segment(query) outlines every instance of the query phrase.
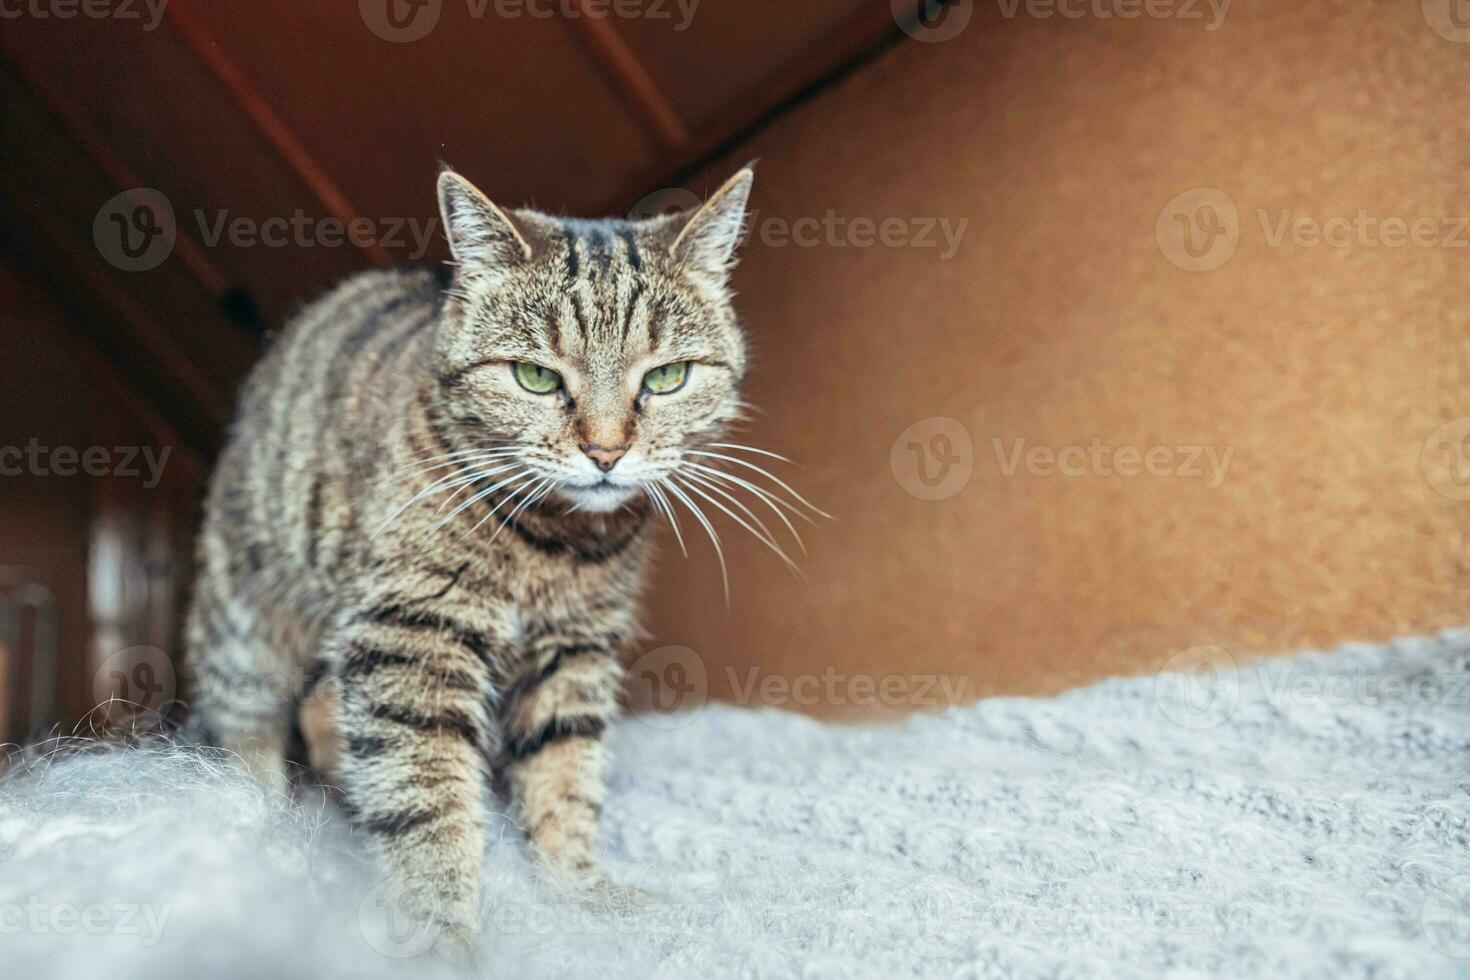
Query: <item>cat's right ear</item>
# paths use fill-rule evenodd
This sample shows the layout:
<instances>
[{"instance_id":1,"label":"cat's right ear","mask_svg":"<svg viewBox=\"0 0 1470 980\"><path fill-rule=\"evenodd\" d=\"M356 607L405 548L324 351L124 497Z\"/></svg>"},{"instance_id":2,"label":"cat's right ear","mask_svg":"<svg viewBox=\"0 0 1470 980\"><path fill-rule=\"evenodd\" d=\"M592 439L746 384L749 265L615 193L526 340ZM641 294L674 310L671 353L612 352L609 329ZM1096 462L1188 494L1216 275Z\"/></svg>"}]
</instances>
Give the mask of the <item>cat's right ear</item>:
<instances>
[{"instance_id":1,"label":"cat's right ear","mask_svg":"<svg viewBox=\"0 0 1470 980\"><path fill-rule=\"evenodd\" d=\"M529 260L532 253L530 247L507 215L467 180L446 167L439 175L437 190L440 213L453 257L461 269L508 266Z\"/></svg>"},{"instance_id":2,"label":"cat's right ear","mask_svg":"<svg viewBox=\"0 0 1470 980\"><path fill-rule=\"evenodd\" d=\"M686 267L722 284L727 280L734 262L734 254L742 238L747 205L754 176L752 166L748 164L728 180L690 217L679 232L671 248L673 255Z\"/></svg>"}]
</instances>

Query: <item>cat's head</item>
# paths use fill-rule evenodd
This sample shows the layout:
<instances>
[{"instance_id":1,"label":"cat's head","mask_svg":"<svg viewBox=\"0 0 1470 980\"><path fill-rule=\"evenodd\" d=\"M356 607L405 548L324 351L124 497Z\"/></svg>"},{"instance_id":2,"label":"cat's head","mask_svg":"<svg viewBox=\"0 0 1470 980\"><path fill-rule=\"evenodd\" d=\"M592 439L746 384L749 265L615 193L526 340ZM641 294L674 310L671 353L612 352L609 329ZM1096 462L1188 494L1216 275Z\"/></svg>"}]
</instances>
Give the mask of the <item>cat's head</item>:
<instances>
[{"instance_id":1,"label":"cat's head","mask_svg":"<svg viewBox=\"0 0 1470 980\"><path fill-rule=\"evenodd\" d=\"M512 489L560 495L584 511L606 511L622 506L688 464L686 451L714 440L740 413L739 391L747 355L727 285L753 177L748 167L735 175L696 210L640 220L573 221L528 210L503 211L461 176L447 170L440 176L437 197L456 266L436 344L437 383L459 446L484 452L476 463Z\"/></svg>"}]
</instances>

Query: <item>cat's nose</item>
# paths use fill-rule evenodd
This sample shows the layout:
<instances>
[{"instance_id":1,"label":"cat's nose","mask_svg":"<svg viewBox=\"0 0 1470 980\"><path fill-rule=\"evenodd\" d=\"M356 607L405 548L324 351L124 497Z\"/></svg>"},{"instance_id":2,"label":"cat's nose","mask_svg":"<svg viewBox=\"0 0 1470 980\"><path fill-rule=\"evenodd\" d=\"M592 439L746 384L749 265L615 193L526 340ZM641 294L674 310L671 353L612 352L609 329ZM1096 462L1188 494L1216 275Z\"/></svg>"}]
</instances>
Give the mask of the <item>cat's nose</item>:
<instances>
[{"instance_id":1,"label":"cat's nose","mask_svg":"<svg viewBox=\"0 0 1470 980\"><path fill-rule=\"evenodd\" d=\"M626 444L610 448L598 444L582 443L580 447L585 454L594 461L600 470L604 472L610 471L626 453L630 447Z\"/></svg>"}]
</instances>

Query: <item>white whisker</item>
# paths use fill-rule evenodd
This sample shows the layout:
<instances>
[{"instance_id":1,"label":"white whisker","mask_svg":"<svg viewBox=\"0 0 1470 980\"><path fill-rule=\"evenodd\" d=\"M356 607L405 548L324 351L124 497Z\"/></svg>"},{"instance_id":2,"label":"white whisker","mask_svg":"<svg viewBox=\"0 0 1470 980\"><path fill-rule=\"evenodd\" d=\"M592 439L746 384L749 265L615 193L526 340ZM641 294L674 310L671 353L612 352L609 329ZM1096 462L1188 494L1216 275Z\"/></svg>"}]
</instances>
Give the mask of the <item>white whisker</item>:
<instances>
[{"instance_id":1,"label":"white whisker","mask_svg":"<svg viewBox=\"0 0 1470 980\"><path fill-rule=\"evenodd\" d=\"M497 451L471 455L447 462L424 466L420 468L407 470L403 473L392 478L394 482L407 482L438 470L453 468L464 468L469 465L502 460L518 455L519 450L513 449L506 449Z\"/></svg>"},{"instance_id":2,"label":"white whisker","mask_svg":"<svg viewBox=\"0 0 1470 980\"><path fill-rule=\"evenodd\" d=\"M770 451L741 444L727 443L707 443L707 447L742 450L773 458L791 465L799 465L787 457Z\"/></svg>"},{"instance_id":3,"label":"white whisker","mask_svg":"<svg viewBox=\"0 0 1470 980\"><path fill-rule=\"evenodd\" d=\"M748 490L769 507L784 524L805 554L806 550L800 535L785 514L783 508L790 511L792 515L814 525L814 521L803 511L765 488L739 477L699 463L688 463L689 467L710 478Z\"/></svg>"},{"instance_id":4,"label":"white whisker","mask_svg":"<svg viewBox=\"0 0 1470 980\"><path fill-rule=\"evenodd\" d=\"M497 529L491 536L490 541L494 540L519 514L536 501L540 499L559 485L557 481L549 477L543 477L540 483L536 485L528 492L526 498L503 519Z\"/></svg>"},{"instance_id":5,"label":"white whisker","mask_svg":"<svg viewBox=\"0 0 1470 980\"><path fill-rule=\"evenodd\" d=\"M447 490L452 486L458 487L450 497L441 503L434 513L436 517L447 507L464 491L465 487L473 485L485 478L518 469L518 464L511 463L488 470L478 471L468 474L456 484L451 484L442 489Z\"/></svg>"},{"instance_id":6,"label":"white whisker","mask_svg":"<svg viewBox=\"0 0 1470 980\"><path fill-rule=\"evenodd\" d=\"M533 474L523 473L516 478L524 477L523 482L518 483L505 498L494 505L487 514L483 517L472 527L461 536L468 536L476 531L503 507L512 502L524 491L536 482Z\"/></svg>"},{"instance_id":7,"label":"white whisker","mask_svg":"<svg viewBox=\"0 0 1470 980\"><path fill-rule=\"evenodd\" d=\"M484 446L425 456L414 456L408 460L409 467L485 455L507 454L519 451L520 447L513 445L498 445Z\"/></svg>"},{"instance_id":8,"label":"white whisker","mask_svg":"<svg viewBox=\"0 0 1470 980\"><path fill-rule=\"evenodd\" d=\"M716 493L724 499L730 502L749 518L763 534L765 543L769 546L775 547L777 543L775 536L759 517L742 501L735 497L724 487L702 474L694 473L683 473L683 478Z\"/></svg>"},{"instance_id":9,"label":"white whisker","mask_svg":"<svg viewBox=\"0 0 1470 980\"><path fill-rule=\"evenodd\" d=\"M434 536L455 517L478 501L492 494L496 491L515 482L531 479L531 475L522 470L508 478L478 492L459 505L456 509L444 518L429 531L429 537ZM501 501L492 511L499 508L506 501ZM523 484L517 484L516 490L520 490Z\"/></svg>"},{"instance_id":10,"label":"white whisker","mask_svg":"<svg viewBox=\"0 0 1470 980\"><path fill-rule=\"evenodd\" d=\"M685 488L697 495L728 516L774 552L786 565L799 575L801 575L800 569L770 536L768 530L763 534L739 515L707 494L692 482L685 482ZM705 484L705 487L714 491L748 512L744 505L734 501L727 493Z\"/></svg>"},{"instance_id":11,"label":"white whisker","mask_svg":"<svg viewBox=\"0 0 1470 980\"><path fill-rule=\"evenodd\" d=\"M713 527L703 513L694 503L679 487L670 480L663 484L667 490L688 507L691 513L706 531L714 547L720 563L726 604L729 605L729 583L728 572L723 553L718 536Z\"/></svg>"},{"instance_id":12,"label":"white whisker","mask_svg":"<svg viewBox=\"0 0 1470 980\"><path fill-rule=\"evenodd\" d=\"M420 500L444 489L456 480L461 478L462 474L456 473L438 479L417 493L406 502L396 509L370 537L375 538L385 530L404 512L415 503Z\"/></svg>"},{"instance_id":13,"label":"white whisker","mask_svg":"<svg viewBox=\"0 0 1470 980\"><path fill-rule=\"evenodd\" d=\"M676 517L672 507L662 489L656 484L647 484L645 490L655 505L668 520L684 557L688 558L688 552Z\"/></svg>"},{"instance_id":14,"label":"white whisker","mask_svg":"<svg viewBox=\"0 0 1470 980\"><path fill-rule=\"evenodd\" d=\"M505 471L507 467L483 473L466 473L461 471L447 475L436 480L394 511L369 538L375 538L385 530L402 514L414 504L425 497L447 490L451 487L474 482L482 476Z\"/></svg>"},{"instance_id":15,"label":"white whisker","mask_svg":"<svg viewBox=\"0 0 1470 980\"><path fill-rule=\"evenodd\" d=\"M763 468L747 461L729 455L692 449L686 451L690 454L720 459L746 468L754 471L769 479L799 502L820 516L831 519L830 515L815 506L789 485Z\"/></svg>"}]
</instances>

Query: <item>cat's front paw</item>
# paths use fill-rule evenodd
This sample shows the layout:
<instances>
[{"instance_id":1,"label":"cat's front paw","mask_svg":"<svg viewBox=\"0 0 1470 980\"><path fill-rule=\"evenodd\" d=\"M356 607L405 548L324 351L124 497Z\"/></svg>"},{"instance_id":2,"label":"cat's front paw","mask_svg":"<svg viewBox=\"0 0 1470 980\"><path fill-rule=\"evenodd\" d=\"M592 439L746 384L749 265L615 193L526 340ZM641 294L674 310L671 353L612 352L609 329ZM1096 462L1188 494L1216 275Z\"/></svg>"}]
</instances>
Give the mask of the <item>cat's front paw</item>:
<instances>
[{"instance_id":1,"label":"cat's front paw","mask_svg":"<svg viewBox=\"0 0 1470 980\"><path fill-rule=\"evenodd\" d=\"M443 926L433 949L434 955L458 971L466 973L477 973L480 965L480 931L475 924L453 924Z\"/></svg>"},{"instance_id":2,"label":"cat's front paw","mask_svg":"<svg viewBox=\"0 0 1470 980\"><path fill-rule=\"evenodd\" d=\"M583 899L599 907L604 907L616 912L631 912L654 903L654 897L649 893L635 886L615 883L600 875L585 882L581 891Z\"/></svg>"},{"instance_id":3,"label":"cat's front paw","mask_svg":"<svg viewBox=\"0 0 1470 980\"><path fill-rule=\"evenodd\" d=\"M480 924L469 896L446 896L436 880L420 875L404 877L389 876L381 880L366 893L358 908L358 926L369 947L386 957L405 960L424 954L463 970L474 967L480 943Z\"/></svg>"},{"instance_id":4,"label":"cat's front paw","mask_svg":"<svg viewBox=\"0 0 1470 980\"><path fill-rule=\"evenodd\" d=\"M570 898L613 911L629 911L651 904L654 900L652 895L634 886L616 883L607 878L600 870L593 869L579 873L551 872L547 875L547 882L556 890Z\"/></svg>"}]
</instances>

